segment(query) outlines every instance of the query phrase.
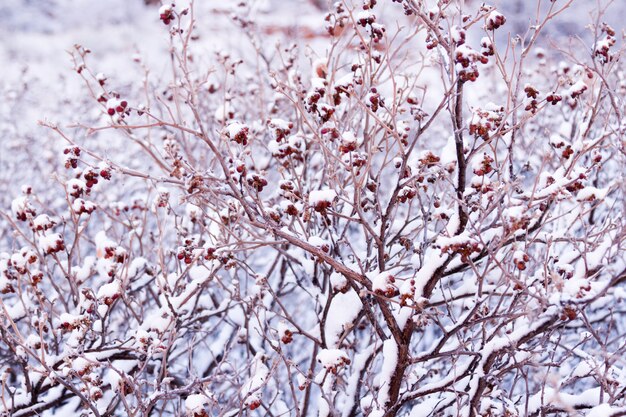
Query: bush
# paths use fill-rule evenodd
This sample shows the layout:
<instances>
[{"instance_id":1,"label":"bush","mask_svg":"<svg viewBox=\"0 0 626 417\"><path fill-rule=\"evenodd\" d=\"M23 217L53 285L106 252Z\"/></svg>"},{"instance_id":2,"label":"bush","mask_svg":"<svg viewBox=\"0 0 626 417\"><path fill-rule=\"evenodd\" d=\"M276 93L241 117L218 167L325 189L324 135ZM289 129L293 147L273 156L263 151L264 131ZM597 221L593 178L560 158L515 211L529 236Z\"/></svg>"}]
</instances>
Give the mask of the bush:
<instances>
[{"instance_id":1,"label":"bush","mask_svg":"<svg viewBox=\"0 0 626 417\"><path fill-rule=\"evenodd\" d=\"M287 38L283 27L257 21L254 7L242 0L230 17L249 41L240 51L201 56L196 28L212 23L197 19L193 9L168 4L153 12L169 35L169 75L158 78L138 59L146 77L129 86L115 86L115 74L103 75L87 58L98 53L77 44L71 52L75 70L84 81L88 105L99 113L71 125L42 121L65 145L56 180L42 193L27 185L2 216L5 252L0 255L2 402L6 414L18 416L77 412L92 416L207 415L440 416L625 415L624 327L626 266L624 251L624 74L617 32L604 23L593 24L591 50L546 48L541 32L573 2L553 1L542 9L525 34L506 37L507 17L491 6L442 1L435 6L412 0L337 2L324 17L325 31L302 31L312 49L267 41Z\"/></svg>"}]
</instances>

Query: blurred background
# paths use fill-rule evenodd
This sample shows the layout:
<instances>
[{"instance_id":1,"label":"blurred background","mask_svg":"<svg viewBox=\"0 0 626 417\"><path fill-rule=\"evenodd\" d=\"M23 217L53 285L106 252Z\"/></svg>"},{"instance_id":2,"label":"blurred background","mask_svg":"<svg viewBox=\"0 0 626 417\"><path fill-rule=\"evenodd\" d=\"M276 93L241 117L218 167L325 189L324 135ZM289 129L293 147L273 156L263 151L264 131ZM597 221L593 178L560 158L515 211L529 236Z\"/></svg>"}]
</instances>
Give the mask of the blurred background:
<instances>
[{"instance_id":1,"label":"blurred background","mask_svg":"<svg viewBox=\"0 0 626 417\"><path fill-rule=\"evenodd\" d=\"M37 120L48 119L65 123L90 117L96 121L100 110L87 102L82 80L75 73L68 51L77 43L93 50L90 59L96 72L103 72L112 79L112 85L122 89L138 83L143 77L143 64L150 69L151 77L167 76L169 71L168 46L168 32L158 18L159 0L0 0L0 139L0 205L6 208L23 183L33 183L32 173L35 169L49 176L51 167L59 164L59 151L64 145L47 130L37 126ZM275 43L279 41L318 45L321 53L328 46L323 17L329 6L328 0L249 0L249 8L254 12L263 41ZM194 2L200 40L195 44L200 56L211 57L210 51L223 50L237 54L249 41L229 17L242 1L238 0L203 0ZM607 7L606 19L619 33L623 29L622 16L626 16L626 1L574 0L570 8L550 25L545 32L544 44L564 36L578 38L575 45L580 50L581 41L591 49L591 34L586 27L594 18L592 11ZM525 33L540 8L542 12L553 3L548 0L500 0L494 3L508 17L507 26L499 35ZM389 17L403 19L402 8L388 0L379 0L378 8ZM24 169L24 159L40 165ZM483 2L476 0L464 0L468 7ZM557 0L554 7L562 7L566 0ZM186 1L175 2L180 10Z\"/></svg>"}]
</instances>

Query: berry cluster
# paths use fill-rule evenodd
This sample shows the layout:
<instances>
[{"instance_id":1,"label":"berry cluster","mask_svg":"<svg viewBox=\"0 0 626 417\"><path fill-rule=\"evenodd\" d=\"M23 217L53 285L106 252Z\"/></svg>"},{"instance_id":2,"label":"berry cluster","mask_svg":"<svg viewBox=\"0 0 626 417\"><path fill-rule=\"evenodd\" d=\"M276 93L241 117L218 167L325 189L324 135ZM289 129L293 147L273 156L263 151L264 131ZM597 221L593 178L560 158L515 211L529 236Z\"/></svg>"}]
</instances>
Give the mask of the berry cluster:
<instances>
[{"instance_id":1,"label":"berry cluster","mask_svg":"<svg viewBox=\"0 0 626 417\"><path fill-rule=\"evenodd\" d=\"M521 271L522 271L526 269L526 264L530 259L528 255L522 251L516 251L513 256L513 261L516 267Z\"/></svg>"},{"instance_id":2,"label":"berry cluster","mask_svg":"<svg viewBox=\"0 0 626 417\"><path fill-rule=\"evenodd\" d=\"M487 16L486 21L485 29L488 30L493 30L497 29L503 25L505 24L506 20L505 16L500 13L496 11L493 11Z\"/></svg>"},{"instance_id":3,"label":"berry cluster","mask_svg":"<svg viewBox=\"0 0 626 417\"><path fill-rule=\"evenodd\" d=\"M326 29L329 35L333 37L338 36L345 30L346 22L348 21L349 17L346 12L346 11L341 2L334 3L335 11L327 14L324 19L327 23L326 24Z\"/></svg>"},{"instance_id":4,"label":"berry cluster","mask_svg":"<svg viewBox=\"0 0 626 417\"><path fill-rule=\"evenodd\" d=\"M546 97L546 101L551 104L554 105L555 105L561 101L563 96L553 93Z\"/></svg>"},{"instance_id":5,"label":"berry cluster","mask_svg":"<svg viewBox=\"0 0 626 417\"><path fill-rule=\"evenodd\" d=\"M502 125L504 118L504 108L494 105L489 105L487 109L478 108L474 110L474 114L470 122L469 129L469 133L484 140L488 140L490 136L490 133L498 129Z\"/></svg>"},{"instance_id":6,"label":"berry cluster","mask_svg":"<svg viewBox=\"0 0 626 417\"><path fill-rule=\"evenodd\" d=\"M440 252L448 254L455 253L461 255L461 261L465 263L469 262L470 256L474 253L481 253L481 248L478 242L465 241L463 242L454 243L442 247Z\"/></svg>"},{"instance_id":7,"label":"berry cluster","mask_svg":"<svg viewBox=\"0 0 626 417\"><path fill-rule=\"evenodd\" d=\"M247 178L247 182L249 186L253 188L258 192L264 191L263 190L263 188L268 185L268 181L262 176L256 173L252 173L254 174L250 174Z\"/></svg>"},{"instance_id":8,"label":"berry cluster","mask_svg":"<svg viewBox=\"0 0 626 417\"><path fill-rule=\"evenodd\" d=\"M369 92L366 96L365 105L370 108L374 113L378 111L379 108L384 108L385 106L383 99L375 87L371 87Z\"/></svg>"},{"instance_id":9,"label":"berry cluster","mask_svg":"<svg viewBox=\"0 0 626 417\"><path fill-rule=\"evenodd\" d=\"M474 174L478 176L483 176L493 171L492 163L494 162L494 158L484 152L482 158L478 162L478 163L474 165L473 170Z\"/></svg>"},{"instance_id":10,"label":"berry cluster","mask_svg":"<svg viewBox=\"0 0 626 417\"><path fill-rule=\"evenodd\" d=\"M107 112L110 116L114 116L116 113L122 116L129 114L128 103L126 100L121 100L118 98L111 98L106 101Z\"/></svg>"},{"instance_id":11,"label":"berry cluster","mask_svg":"<svg viewBox=\"0 0 626 417\"><path fill-rule=\"evenodd\" d=\"M456 50L455 59L458 75L461 82L476 81L479 75L478 69L476 63L479 62L485 65L488 61L486 56L474 50L466 45L460 45Z\"/></svg>"},{"instance_id":12,"label":"berry cluster","mask_svg":"<svg viewBox=\"0 0 626 417\"><path fill-rule=\"evenodd\" d=\"M64 149L63 153L68 156L67 157L65 163L65 168L69 169L70 167L73 168L77 168L78 164L78 159L80 155L81 151L79 147L69 147Z\"/></svg>"},{"instance_id":13,"label":"berry cluster","mask_svg":"<svg viewBox=\"0 0 626 417\"><path fill-rule=\"evenodd\" d=\"M594 55L599 59L602 64L605 64L613 60L613 56L610 52L610 48L615 45L616 41L615 37L616 33L612 27L603 22L601 31L605 34L605 38L597 42L594 49Z\"/></svg>"},{"instance_id":14,"label":"berry cluster","mask_svg":"<svg viewBox=\"0 0 626 417\"><path fill-rule=\"evenodd\" d=\"M159 12L159 17L162 22L166 25L169 25L171 21L175 19L174 8L175 8L175 4L173 3L168 5L167 4L160 7Z\"/></svg>"}]
</instances>

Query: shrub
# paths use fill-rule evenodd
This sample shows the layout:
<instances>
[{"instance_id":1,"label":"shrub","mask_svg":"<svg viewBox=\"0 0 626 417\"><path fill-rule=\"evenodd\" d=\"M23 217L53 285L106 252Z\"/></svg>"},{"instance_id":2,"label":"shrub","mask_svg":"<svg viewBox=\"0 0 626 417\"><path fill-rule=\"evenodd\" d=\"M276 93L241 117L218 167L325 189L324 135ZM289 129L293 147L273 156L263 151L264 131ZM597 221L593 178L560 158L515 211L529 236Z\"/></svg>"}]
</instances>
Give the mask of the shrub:
<instances>
[{"instance_id":1,"label":"shrub","mask_svg":"<svg viewBox=\"0 0 626 417\"><path fill-rule=\"evenodd\" d=\"M98 53L77 44L72 52L74 67L99 118L70 125L41 121L66 144L56 176L59 181L42 194L27 186L3 215L3 233L12 235L0 258L2 394L3 411L16 417L73 411L86 415L207 415L438 416L625 415L624 336L626 266L624 252L624 78L616 32L607 25L593 25L593 47L588 51L542 49L542 30L573 2L551 1L524 35L506 37L507 18L492 6L409 0L336 2L324 17L325 31L311 34L312 50L268 42L269 37L287 38L279 29L264 27L247 1L240 2L231 18L249 41L240 54L220 52L209 59L196 54L197 28L211 23L197 18L193 9L167 4L153 14L169 36L170 74L159 80L145 67L145 80L119 89L114 74L103 75L87 58Z\"/></svg>"}]
</instances>

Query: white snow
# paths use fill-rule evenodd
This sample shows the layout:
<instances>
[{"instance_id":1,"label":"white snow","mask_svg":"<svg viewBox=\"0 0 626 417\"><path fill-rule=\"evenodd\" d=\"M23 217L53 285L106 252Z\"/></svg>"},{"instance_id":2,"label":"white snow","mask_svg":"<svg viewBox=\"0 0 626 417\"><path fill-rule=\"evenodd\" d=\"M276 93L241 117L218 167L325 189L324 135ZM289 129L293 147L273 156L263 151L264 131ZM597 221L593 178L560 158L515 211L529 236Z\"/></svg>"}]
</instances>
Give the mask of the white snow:
<instances>
[{"instance_id":1,"label":"white snow","mask_svg":"<svg viewBox=\"0 0 626 417\"><path fill-rule=\"evenodd\" d=\"M230 138L234 138L242 133L245 133L248 129L248 128L245 124L237 122L231 122L225 129L226 134Z\"/></svg>"},{"instance_id":2,"label":"white snow","mask_svg":"<svg viewBox=\"0 0 626 417\"><path fill-rule=\"evenodd\" d=\"M81 198L76 198L72 204L72 207L73 211L78 213L85 212L89 214L93 212L96 208L96 206L93 202L85 200Z\"/></svg>"},{"instance_id":3,"label":"white snow","mask_svg":"<svg viewBox=\"0 0 626 417\"><path fill-rule=\"evenodd\" d=\"M46 230L50 228L54 225L54 223L47 214L39 214L33 221L33 225L36 230Z\"/></svg>"},{"instance_id":4,"label":"white snow","mask_svg":"<svg viewBox=\"0 0 626 417\"><path fill-rule=\"evenodd\" d=\"M203 410L206 404L208 404L209 400L207 396L203 394L192 394L187 397L185 401L185 407L188 413L197 413Z\"/></svg>"},{"instance_id":5,"label":"white snow","mask_svg":"<svg viewBox=\"0 0 626 417\"><path fill-rule=\"evenodd\" d=\"M64 242L61 234L57 233L52 233L52 234L40 236L39 239L39 245L44 252L48 253L56 251L60 243Z\"/></svg>"},{"instance_id":6,"label":"white snow","mask_svg":"<svg viewBox=\"0 0 626 417\"><path fill-rule=\"evenodd\" d=\"M12 211L15 216L30 209L31 206L29 201L27 197L25 196L21 196L12 200L11 207Z\"/></svg>"},{"instance_id":7,"label":"white snow","mask_svg":"<svg viewBox=\"0 0 626 417\"><path fill-rule=\"evenodd\" d=\"M264 354L260 352L255 355L250 371L251 375L247 382L244 385L242 389L242 394L246 399L244 404L249 405L254 402L260 400L261 396L261 390L267 382L270 372L269 368L263 363Z\"/></svg>"},{"instance_id":8,"label":"white snow","mask_svg":"<svg viewBox=\"0 0 626 417\"><path fill-rule=\"evenodd\" d=\"M341 139L344 144L348 145L357 143L357 139L355 134L354 133L350 131L346 131L341 135Z\"/></svg>"},{"instance_id":9,"label":"white snow","mask_svg":"<svg viewBox=\"0 0 626 417\"><path fill-rule=\"evenodd\" d=\"M372 290L379 293L383 294L392 293L396 290L396 286L394 284L395 280L394 276L390 272L386 271L375 276L372 280Z\"/></svg>"},{"instance_id":10,"label":"white snow","mask_svg":"<svg viewBox=\"0 0 626 417\"><path fill-rule=\"evenodd\" d=\"M79 373L83 373L87 371L92 365L92 363L88 360L83 357L78 357L72 361L72 369L77 372Z\"/></svg>"},{"instance_id":11,"label":"white snow","mask_svg":"<svg viewBox=\"0 0 626 417\"><path fill-rule=\"evenodd\" d=\"M347 293L338 293L334 296L330 306L325 324L324 332L327 346L337 348L339 344L341 334L350 327L352 323L357 317L363 306L359 295L351 288Z\"/></svg>"},{"instance_id":12,"label":"white snow","mask_svg":"<svg viewBox=\"0 0 626 417\"><path fill-rule=\"evenodd\" d=\"M349 288L349 285L347 279L343 275L336 272L332 272L330 277L330 281L333 289L336 291Z\"/></svg>"},{"instance_id":13,"label":"white snow","mask_svg":"<svg viewBox=\"0 0 626 417\"><path fill-rule=\"evenodd\" d=\"M330 247L330 242L325 239L324 239L319 236L312 236L308 238L308 243L318 248L326 248L327 251Z\"/></svg>"},{"instance_id":14,"label":"white snow","mask_svg":"<svg viewBox=\"0 0 626 417\"><path fill-rule=\"evenodd\" d=\"M113 298L117 296L121 295L121 282L116 279L109 283L105 284L100 287L97 293L97 298L102 300L108 298Z\"/></svg>"},{"instance_id":15,"label":"white snow","mask_svg":"<svg viewBox=\"0 0 626 417\"><path fill-rule=\"evenodd\" d=\"M378 397L377 397L379 406L385 405L389 399L389 391L391 380L398 362L398 345L392 337L383 342L383 362L381 370L379 374L379 386Z\"/></svg>"},{"instance_id":16,"label":"white snow","mask_svg":"<svg viewBox=\"0 0 626 417\"><path fill-rule=\"evenodd\" d=\"M561 392L550 387L545 387L543 390L530 397L528 410L530 414L537 411L543 406L550 405L560 407L564 407L567 409L572 409L576 407L593 407L599 405L600 392L600 388L595 388L589 389L578 394L570 394L565 392ZM599 417L601 414L596 413L595 415ZM601 416L605 417L606 415Z\"/></svg>"},{"instance_id":17,"label":"white snow","mask_svg":"<svg viewBox=\"0 0 626 417\"><path fill-rule=\"evenodd\" d=\"M71 326L77 326L80 324L81 318L80 316L75 315L68 313L63 313L59 316L59 320L61 324L67 324Z\"/></svg>"},{"instance_id":18,"label":"white snow","mask_svg":"<svg viewBox=\"0 0 626 417\"><path fill-rule=\"evenodd\" d=\"M317 359L318 361L326 370L330 371L335 370L350 362L348 357L346 353L342 350L338 349L323 349L318 352Z\"/></svg>"},{"instance_id":19,"label":"white snow","mask_svg":"<svg viewBox=\"0 0 626 417\"><path fill-rule=\"evenodd\" d=\"M593 369L587 361L581 361L579 364L572 373L573 378L574 377L583 377L587 376L591 373Z\"/></svg>"},{"instance_id":20,"label":"white snow","mask_svg":"<svg viewBox=\"0 0 626 417\"><path fill-rule=\"evenodd\" d=\"M164 15L162 14L170 13L173 9L171 5L172 4L165 4L161 6L158 11L159 13L159 15Z\"/></svg>"},{"instance_id":21,"label":"white snow","mask_svg":"<svg viewBox=\"0 0 626 417\"><path fill-rule=\"evenodd\" d=\"M337 197L337 192L331 189L324 189L320 190L315 190L310 192L309 197L309 205L316 206L320 203L332 203Z\"/></svg>"},{"instance_id":22,"label":"white snow","mask_svg":"<svg viewBox=\"0 0 626 417\"><path fill-rule=\"evenodd\" d=\"M230 119L232 114L232 112L230 104L228 101L223 104L217 107L214 114L215 119L219 122L224 122Z\"/></svg>"},{"instance_id":23,"label":"white snow","mask_svg":"<svg viewBox=\"0 0 626 417\"><path fill-rule=\"evenodd\" d=\"M415 290L414 299L416 302L422 298L424 288L433 275L440 266L443 265L447 258L447 255L443 254L440 250L429 250L425 259L424 264L417 272L414 279L415 281Z\"/></svg>"},{"instance_id":24,"label":"white snow","mask_svg":"<svg viewBox=\"0 0 626 417\"><path fill-rule=\"evenodd\" d=\"M584 201L603 200L609 192L608 188L601 189L591 186L587 186L579 191L578 192L576 198L579 201Z\"/></svg>"},{"instance_id":25,"label":"white snow","mask_svg":"<svg viewBox=\"0 0 626 417\"><path fill-rule=\"evenodd\" d=\"M592 408L587 412L586 417L605 417L615 415L623 415L626 411L626 407L613 407L610 405L605 403L599 405Z\"/></svg>"},{"instance_id":26,"label":"white snow","mask_svg":"<svg viewBox=\"0 0 626 417\"><path fill-rule=\"evenodd\" d=\"M278 118L272 118L268 124L268 126L274 129L278 129L287 132L289 132L291 128L290 123L282 119Z\"/></svg>"},{"instance_id":27,"label":"white snow","mask_svg":"<svg viewBox=\"0 0 626 417\"><path fill-rule=\"evenodd\" d=\"M568 89L566 94L572 98L575 98L580 95L587 90L587 86L583 80L579 80L575 83Z\"/></svg>"},{"instance_id":28,"label":"white snow","mask_svg":"<svg viewBox=\"0 0 626 417\"><path fill-rule=\"evenodd\" d=\"M486 19L487 23L493 26L494 25L499 25L498 21L500 21L504 20L504 16L499 12L494 10L488 15Z\"/></svg>"},{"instance_id":29,"label":"white snow","mask_svg":"<svg viewBox=\"0 0 626 417\"><path fill-rule=\"evenodd\" d=\"M453 26L450 31L450 35L452 40L457 44L464 41L465 39L465 31L461 28L458 26Z\"/></svg>"}]
</instances>

